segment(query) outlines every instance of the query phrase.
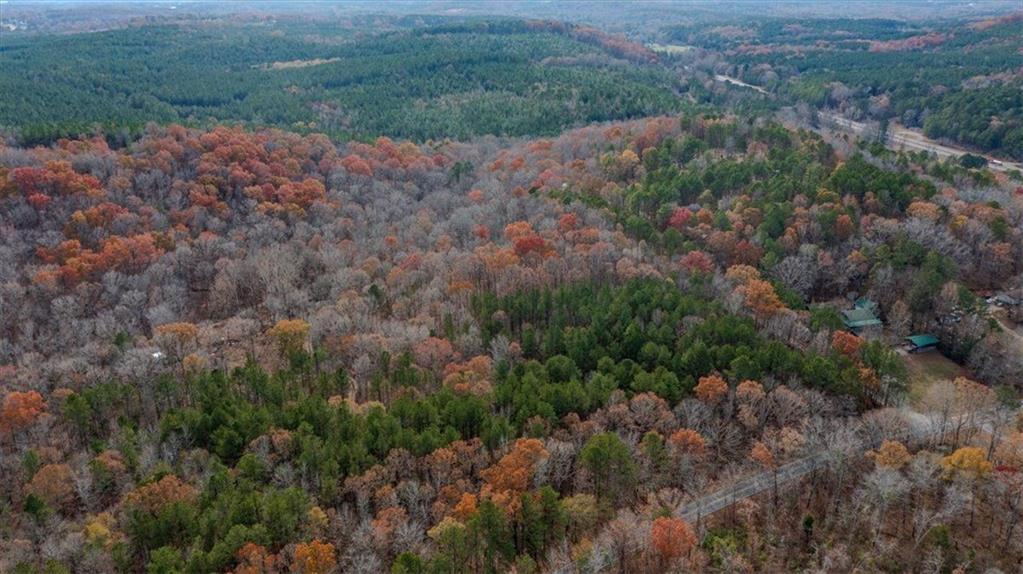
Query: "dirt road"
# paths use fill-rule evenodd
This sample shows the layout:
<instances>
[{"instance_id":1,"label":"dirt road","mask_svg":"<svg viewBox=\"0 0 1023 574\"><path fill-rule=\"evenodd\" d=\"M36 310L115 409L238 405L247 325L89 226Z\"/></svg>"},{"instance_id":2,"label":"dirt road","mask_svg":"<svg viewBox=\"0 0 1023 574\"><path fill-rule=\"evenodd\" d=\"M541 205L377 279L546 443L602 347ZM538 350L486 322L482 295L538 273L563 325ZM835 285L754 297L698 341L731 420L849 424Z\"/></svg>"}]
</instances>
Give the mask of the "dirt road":
<instances>
[{"instance_id":1,"label":"dirt road","mask_svg":"<svg viewBox=\"0 0 1023 574\"><path fill-rule=\"evenodd\" d=\"M715 81L727 83L752 89L762 94L769 95L767 91L761 87L746 83L733 77L718 74L714 76Z\"/></svg>"},{"instance_id":2,"label":"dirt road","mask_svg":"<svg viewBox=\"0 0 1023 574\"><path fill-rule=\"evenodd\" d=\"M1002 328L1002 332L1007 336L1013 339L1019 344L1021 352L1023 352L1023 334L1020 330L1021 328L1014 325L1003 315L1004 311L998 307L990 306L988 310L990 314L999 324Z\"/></svg>"},{"instance_id":3,"label":"dirt road","mask_svg":"<svg viewBox=\"0 0 1023 574\"><path fill-rule=\"evenodd\" d=\"M879 447L871 441L856 445L852 445L841 452L817 452L779 467L772 471L768 470L749 477L722 489L707 494L677 509L675 514L692 524L696 524L709 515L729 507L744 499L752 497L808 475L816 469L823 468L840 457L852 453L857 456L862 456L867 450ZM990 413L967 413L944 421L924 415L915 411L908 411L906 419L911 423L907 436L903 437L903 441L918 440L940 435L961 424L982 426L988 423Z\"/></svg>"}]
</instances>

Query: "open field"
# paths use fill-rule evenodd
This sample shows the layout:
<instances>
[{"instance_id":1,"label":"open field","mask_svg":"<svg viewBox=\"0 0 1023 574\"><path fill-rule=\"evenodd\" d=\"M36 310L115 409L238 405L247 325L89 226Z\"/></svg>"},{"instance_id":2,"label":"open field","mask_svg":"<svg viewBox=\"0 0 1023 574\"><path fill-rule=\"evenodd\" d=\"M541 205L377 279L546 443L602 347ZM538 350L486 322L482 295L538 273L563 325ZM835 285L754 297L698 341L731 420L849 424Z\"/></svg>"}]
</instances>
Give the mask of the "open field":
<instances>
[{"instance_id":1,"label":"open field","mask_svg":"<svg viewBox=\"0 0 1023 574\"><path fill-rule=\"evenodd\" d=\"M681 54L689 52L694 49L692 46L684 45L666 44L651 43L646 46L655 52L671 55Z\"/></svg>"},{"instance_id":2,"label":"open field","mask_svg":"<svg viewBox=\"0 0 1023 574\"><path fill-rule=\"evenodd\" d=\"M961 376L968 376L966 369L936 351L914 354L906 354L902 355L908 376L908 398L911 406L918 407L921 399L926 390L931 384L944 380L951 380Z\"/></svg>"},{"instance_id":3,"label":"open field","mask_svg":"<svg viewBox=\"0 0 1023 574\"><path fill-rule=\"evenodd\" d=\"M340 61L340 58L316 58L308 60L297 60L274 62L267 64L261 64L253 67L266 70L277 70L302 68L327 64Z\"/></svg>"}]
</instances>

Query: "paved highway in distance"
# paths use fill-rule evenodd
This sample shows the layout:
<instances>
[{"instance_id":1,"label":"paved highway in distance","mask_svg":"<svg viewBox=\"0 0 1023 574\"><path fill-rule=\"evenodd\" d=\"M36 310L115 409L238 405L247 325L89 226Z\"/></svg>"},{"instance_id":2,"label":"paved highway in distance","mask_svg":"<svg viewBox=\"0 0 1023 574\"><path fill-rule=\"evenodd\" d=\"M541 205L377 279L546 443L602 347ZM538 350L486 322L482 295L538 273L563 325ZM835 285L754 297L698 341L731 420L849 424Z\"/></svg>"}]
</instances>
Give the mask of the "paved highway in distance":
<instances>
[{"instance_id":1,"label":"paved highway in distance","mask_svg":"<svg viewBox=\"0 0 1023 574\"><path fill-rule=\"evenodd\" d=\"M950 146L933 141L917 131L911 130L896 124L889 126L887 137L887 146L894 149L907 149L917 151L925 151L934 154L940 158L959 157L967 153L973 153L988 160L988 168L997 171L1023 170L1023 165L1009 161L1001 160L960 148ZM854 121L832 113L820 112L818 117L823 122L859 135L868 130L868 124Z\"/></svg>"},{"instance_id":2,"label":"paved highway in distance","mask_svg":"<svg viewBox=\"0 0 1023 574\"><path fill-rule=\"evenodd\" d=\"M970 153L981 156L988 160L988 169L1004 172L1014 170L1023 171L1023 164L994 158L983 154L952 146L942 144L928 138L920 132L895 124L891 124L888 129L886 145L893 150L903 149L917 151L925 151L934 154L940 158L957 157ZM850 120L837 114L821 111L818 116L822 122L855 134L861 135L868 130L871 126L865 123ZM729 76L718 74L713 77L717 81L754 90L762 94L771 95L766 90L759 86L750 84Z\"/></svg>"}]
</instances>

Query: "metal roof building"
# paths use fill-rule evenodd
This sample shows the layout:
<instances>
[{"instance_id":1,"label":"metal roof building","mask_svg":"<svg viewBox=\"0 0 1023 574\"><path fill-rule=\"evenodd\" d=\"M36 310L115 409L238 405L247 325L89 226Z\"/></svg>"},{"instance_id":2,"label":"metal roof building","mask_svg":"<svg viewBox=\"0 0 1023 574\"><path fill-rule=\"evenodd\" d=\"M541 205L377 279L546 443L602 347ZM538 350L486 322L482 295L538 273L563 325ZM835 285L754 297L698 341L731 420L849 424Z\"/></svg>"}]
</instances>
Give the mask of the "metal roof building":
<instances>
[{"instance_id":1,"label":"metal roof building","mask_svg":"<svg viewBox=\"0 0 1023 574\"><path fill-rule=\"evenodd\" d=\"M883 325L882 323L871 310L864 308L855 308L848 310L842 311L843 321L846 327L851 330L861 329L866 327Z\"/></svg>"},{"instance_id":2,"label":"metal roof building","mask_svg":"<svg viewBox=\"0 0 1023 574\"><path fill-rule=\"evenodd\" d=\"M909 352L917 352L937 347L939 340L934 334L925 334L923 335L916 335L905 337L911 348Z\"/></svg>"}]
</instances>

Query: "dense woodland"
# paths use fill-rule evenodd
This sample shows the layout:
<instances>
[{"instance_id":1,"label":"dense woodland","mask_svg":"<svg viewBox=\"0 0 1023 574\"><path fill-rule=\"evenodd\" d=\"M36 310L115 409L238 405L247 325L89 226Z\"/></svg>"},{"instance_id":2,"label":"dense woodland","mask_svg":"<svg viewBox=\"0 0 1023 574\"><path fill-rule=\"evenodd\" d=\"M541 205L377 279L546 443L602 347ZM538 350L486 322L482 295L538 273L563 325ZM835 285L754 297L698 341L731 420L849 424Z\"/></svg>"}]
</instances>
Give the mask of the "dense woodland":
<instances>
[{"instance_id":1,"label":"dense woodland","mask_svg":"<svg viewBox=\"0 0 1023 574\"><path fill-rule=\"evenodd\" d=\"M709 485L777 464L844 437L846 449L860 443L857 415L901 403L907 375L888 344L843 332L836 313L846 292L874 293L897 336L916 327L940 329L944 346L993 388L1018 382L1019 356L998 337L969 290L1001 284L1020 272L1020 196L991 181L929 167L958 184L953 188L917 164L851 147L847 160L818 136L730 118L684 116L586 128L549 140L420 145L386 140L336 146L324 137L222 127L209 131L155 127L124 149L111 149L105 139L64 140L47 149L4 148L4 375L6 383L4 480L20 486L6 497L8 567L28 572L74 563L83 571L331 570L414 572L551 568L569 561L586 568L689 566L729 571L757 547L755 569L790 560L840 560L829 553L867 550L855 539L838 546L778 542L756 515L700 541L671 510ZM1008 548L966 541L883 558L909 565L939 552L942 563L957 564L970 551L992 566L1016 559ZM849 476L825 483L811 504L830 538L843 523L823 509L860 485ZM959 407L989 390L965 379L934 399ZM930 509L956 483L939 483L920 509ZM787 517L807 505L778 499L771 510ZM997 494L983 491L979 512L994 512ZM941 457L926 453L919 462L941 475ZM945 326L940 318L954 307L964 320ZM752 530L769 537L749 547Z\"/></svg>"},{"instance_id":2,"label":"dense woodland","mask_svg":"<svg viewBox=\"0 0 1023 574\"><path fill-rule=\"evenodd\" d=\"M340 36L321 22L255 20L244 25L136 26L85 35L27 36L3 42L4 123L15 129L0 144L0 484L0 571L27 574L127 573L786 572L1015 572L1023 561L1023 422L1019 414L1023 353L1006 323L1023 321L1023 305L995 317L984 295L1018 290L1023 276L1023 188L1016 176L786 127L767 116L706 109L724 100L637 43L578 24L387 19L385 32L369 33L371 21L353 20ZM908 334L933 333L955 374L922 385L897 347ZM687 505L752 476L774 485L711 516L686 515ZM881 42L902 42L908 32L881 20L832 21L805 37L825 42L849 26ZM849 333L840 314L865 297L875 302L884 327ZM826 461L797 481L778 480L787 464ZM763 25L763 41L785 42L792 29Z\"/></svg>"},{"instance_id":3,"label":"dense woodland","mask_svg":"<svg viewBox=\"0 0 1023 574\"><path fill-rule=\"evenodd\" d=\"M287 21L229 24L148 26L88 34L33 37L4 42L0 63L6 71L0 81L6 102L0 110L0 126L14 126L24 143L47 143L56 138L88 133L93 124L105 125L108 132L135 131L149 121L207 126L226 121L327 133L336 138L375 138L381 135L419 140L468 137L481 134L510 135L554 135L565 127L583 123L654 115L679 109L678 83L666 69L635 63L652 61L654 55L640 46L589 28L549 22L504 21L455 23L368 35L375 22L358 21L339 31L336 25Z\"/></svg>"},{"instance_id":4,"label":"dense woodland","mask_svg":"<svg viewBox=\"0 0 1023 574\"><path fill-rule=\"evenodd\" d=\"M24 144L44 143L89 132L98 123L108 132L136 132L149 120L207 127L225 121L327 134L336 139L395 137L421 141L482 135L555 135L565 128L592 122L650 116L718 101L693 71L724 72L765 88L780 99L767 107L798 103L835 110L853 119L891 122L922 130L927 136L1014 159L1023 159L1023 59L1019 13L970 22L840 18L745 17L692 19L685 24L641 25L641 38L679 47L682 51L654 54L639 41L584 25L538 20L348 15L334 20L251 17L240 22L216 18L176 21L74 35L27 35L4 40L0 56L6 72L0 82L8 100L0 112L0 125L14 130Z\"/></svg>"}]
</instances>

